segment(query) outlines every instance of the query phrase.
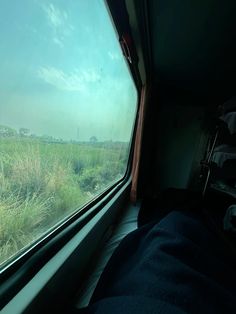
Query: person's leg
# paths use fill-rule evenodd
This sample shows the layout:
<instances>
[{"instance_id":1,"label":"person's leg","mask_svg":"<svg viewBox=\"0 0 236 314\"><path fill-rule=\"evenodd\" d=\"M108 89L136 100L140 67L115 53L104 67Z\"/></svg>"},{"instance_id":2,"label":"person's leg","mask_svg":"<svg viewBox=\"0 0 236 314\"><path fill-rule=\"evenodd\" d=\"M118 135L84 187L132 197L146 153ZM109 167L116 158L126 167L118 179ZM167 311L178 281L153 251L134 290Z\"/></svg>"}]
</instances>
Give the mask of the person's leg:
<instances>
[{"instance_id":1,"label":"person's leg","mask_svg":"<svg viewBox=\"0 0 236 314\"><path fill-rule=\"evenodd\" d=\"M173 313L236 313L236 276L235 265L236 261L226 247L220 236L207 226L202 216L197 213L188 213L173 211L158 223L148 224L127 236L122 242L111 258L100 279L89 306L84 313Z\"/></svg>"}]
</instances>

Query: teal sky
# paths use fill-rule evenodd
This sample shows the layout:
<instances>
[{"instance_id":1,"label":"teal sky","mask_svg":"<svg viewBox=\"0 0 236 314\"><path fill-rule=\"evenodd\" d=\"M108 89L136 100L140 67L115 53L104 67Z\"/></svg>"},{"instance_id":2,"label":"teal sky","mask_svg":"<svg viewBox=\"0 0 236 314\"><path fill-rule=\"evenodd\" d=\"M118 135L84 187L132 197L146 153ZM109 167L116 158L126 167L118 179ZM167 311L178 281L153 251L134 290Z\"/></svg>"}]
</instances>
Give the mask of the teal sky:
<instances>
[{"instance_id":1,"label":"teal sky","mask_svg":"<svg viewBox=\"0 0 236 314\"><path fill-rule=\"evenodd\" d=\"M136 90L123 56L103 0L56 0L52 1L40 0L0 0L0 123L18 129L22 127L29 128L31 133L39 135L45 134L68 140L87 140L94 135L100 140L128 141L132 132L137 100Z\"/></svg>"}]
</instances>

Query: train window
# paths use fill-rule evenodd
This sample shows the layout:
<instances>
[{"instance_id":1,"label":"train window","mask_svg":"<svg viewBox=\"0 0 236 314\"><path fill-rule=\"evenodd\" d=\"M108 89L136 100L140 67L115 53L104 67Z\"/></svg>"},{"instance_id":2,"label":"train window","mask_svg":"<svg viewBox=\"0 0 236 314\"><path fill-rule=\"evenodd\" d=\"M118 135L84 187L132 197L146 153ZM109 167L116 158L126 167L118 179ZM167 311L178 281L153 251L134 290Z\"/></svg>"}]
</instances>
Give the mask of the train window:
<instances>
[{"instance_id":1,"label":"train window","mask_svg":"<svg viewBox=\"0 0 236 314\"><path fill-rule=\"evenodd\" d=\"M0 35L1 39L0 60L0 199L0 263L2 267L17 256L60 222L123 178L126 172L133 127L136 113L137 97L136 88L121 50L105 4L102 0L71 1L3 0L0 4Z\"/></svg>"}]
</instances>

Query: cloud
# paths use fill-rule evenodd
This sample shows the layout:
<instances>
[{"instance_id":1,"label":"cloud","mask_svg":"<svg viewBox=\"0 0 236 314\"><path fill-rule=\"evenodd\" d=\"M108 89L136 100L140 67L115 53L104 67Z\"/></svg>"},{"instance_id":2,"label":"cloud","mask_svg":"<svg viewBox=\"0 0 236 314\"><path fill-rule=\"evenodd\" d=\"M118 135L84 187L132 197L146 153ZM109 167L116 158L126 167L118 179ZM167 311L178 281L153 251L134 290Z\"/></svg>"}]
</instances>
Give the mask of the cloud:
<instances>
[{"instance_id":1,"label":"cloud","mask_svg":"<svg viewBox=\"0 0 236 314\"><path fill-rule=\"evenodd\" d=\"M54 37L53 40L54 43L62 48L64 47L64 45L62 41L57 37Z\"/></svg>"},{"instance_id":2,"label":"cloud","mask_svg":"<svg viewBox=\"0 0 236 314\"><path fill-rule=\"evenodd\" d=\"M42 79L45 82L55 87L60 90L69 91L81 91L79 92L86 90L87 84L89 83L93 83L99 81L101 78L96 72L95 70L89 70L83 71L80 73L77 71L68 74L61 70L57 69L53 67L41 67L38 71L38 77Z\"/></svg>"},{"instance_id":3,"label":"cloud","mask_svg":"<svg viewBox=\"0 0 236 314\"><path fill-rule=\"evenodd\" d=\"M101 78L101 77L95 70L89 69L91 70L82 71L82 76L84 81L87 82L95 82L100 80Z\"/></svg>"},{"instance_id":4,"label":"cloud","mask_svg":"<svg viewBox=\"0 0 236 314\"><path fill-rule=\"evenodd\" d=\"M63 25L67 19L68 17L67 13L64 11L57 8L51 3L47 5L42 6L52 27L57 28Z\"/></svg>"},{"instance_id":5,"label":"cloud","mask_svg":"<svg viewBox=\"0 0 236 314\"><path fill-rule=\"evenodd\" d=\"M71 25L68 21L68 13L64 10L60 9L51 3L42 5L42 8L45 13L51 29L53 33L53 41L54 43L62 48L64 45L63 43L66 37L69 36L74 29L73 25Z\"/></svg>"},{"instance_id":6,"label":"cloud","mask_svg":"<svg viewBox=\"0 0 236 314\"><path fill-rule=\"evenodd\" d=\"M109 50L108 55L111 60L120 60L121 59L119 54L117 53L115 53L110 51Z\"/></svg>"}]
</instances>

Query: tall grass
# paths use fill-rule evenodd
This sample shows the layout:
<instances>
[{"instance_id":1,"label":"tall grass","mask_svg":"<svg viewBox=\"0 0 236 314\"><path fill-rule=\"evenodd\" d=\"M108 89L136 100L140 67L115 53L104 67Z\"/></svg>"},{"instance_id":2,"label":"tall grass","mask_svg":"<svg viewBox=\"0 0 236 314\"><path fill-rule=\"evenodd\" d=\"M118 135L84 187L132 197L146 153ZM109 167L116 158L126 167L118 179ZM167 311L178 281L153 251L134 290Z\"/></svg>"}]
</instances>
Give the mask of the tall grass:
<instances>
[{"instance_id":1,"label":"tall grass","mask_svg":"<svg viewBox=\"0 0 236 314\"><path fill-rule=\"evenodd\" d=\"M127 149L119 149L97 146L65 143L61 144L55 143L44 143L36 140L12 138L10 139L0 139L0 257L0 263L5 261L31 243L57 223L87 202L117 180L124 174L127 160Z\"/></svg>"}]
</instances>

